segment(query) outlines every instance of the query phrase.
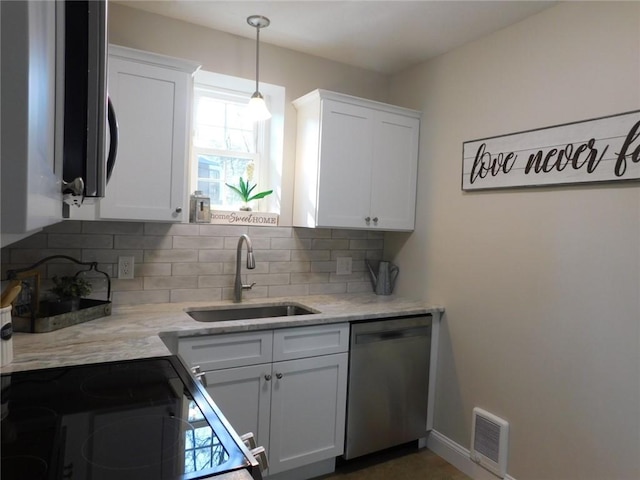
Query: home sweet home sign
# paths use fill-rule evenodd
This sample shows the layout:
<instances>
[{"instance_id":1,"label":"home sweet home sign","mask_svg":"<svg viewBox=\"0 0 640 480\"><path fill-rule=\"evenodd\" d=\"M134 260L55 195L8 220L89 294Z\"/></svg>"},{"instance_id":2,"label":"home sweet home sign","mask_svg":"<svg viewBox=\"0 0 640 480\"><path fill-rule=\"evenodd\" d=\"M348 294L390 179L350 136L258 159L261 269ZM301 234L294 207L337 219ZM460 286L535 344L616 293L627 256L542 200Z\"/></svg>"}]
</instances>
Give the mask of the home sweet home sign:
<instances>
[{"instance_id":1,"label":"home sweet home sign","mask_svg":"<svg viewBox=\"0 0 640 480\"><path fill-rule=\"evenodd\" d=\"M466 142L463 143L462 189L466 191L524 186L535 186L625 180L636 180L640 178L640 110L606 117Z\"/></svg>"}]
</instances>

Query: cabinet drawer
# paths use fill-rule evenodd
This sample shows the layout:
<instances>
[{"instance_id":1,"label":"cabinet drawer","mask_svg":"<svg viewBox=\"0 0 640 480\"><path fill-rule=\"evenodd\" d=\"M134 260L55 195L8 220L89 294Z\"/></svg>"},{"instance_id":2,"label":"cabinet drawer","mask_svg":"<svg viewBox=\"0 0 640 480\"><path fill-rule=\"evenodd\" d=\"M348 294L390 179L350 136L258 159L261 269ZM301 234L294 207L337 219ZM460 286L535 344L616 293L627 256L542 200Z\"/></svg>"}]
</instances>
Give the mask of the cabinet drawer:
<instances>
[{"instance_id":1,"label":"cabinet drawer","mask_svg":"<svg viewBox=\"0 0 640 480\"><path fill-rule=\"evenodd\" d=\"M349 323L342 323L340 324L334 324L304 327L298 327L279 330L274 330L273 345L273 361L278 361L338 353L347 352L349 343Z\"/></svg>"},{"instance_id":2,"label":"cabinet drawer","mask_svg":"<svg viewBox=\"0 0 640 480\"><path fill-rule=\"evenodd\" d=\"M178 353L191 366L199 365L203 371L257 364L262 363L270 363L272 359L273 335L272 331L258 331L258 332L189 337L180 339Z\"/></svg>"}]
</instances>

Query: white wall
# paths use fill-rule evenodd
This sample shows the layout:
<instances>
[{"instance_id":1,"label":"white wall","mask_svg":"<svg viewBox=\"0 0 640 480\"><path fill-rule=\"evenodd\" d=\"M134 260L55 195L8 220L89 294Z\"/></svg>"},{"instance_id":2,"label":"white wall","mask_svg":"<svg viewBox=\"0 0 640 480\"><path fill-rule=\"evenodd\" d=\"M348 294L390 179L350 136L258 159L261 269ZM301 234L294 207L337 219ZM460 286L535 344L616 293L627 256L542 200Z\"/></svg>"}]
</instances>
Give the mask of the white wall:
<instances>
[{"instance_id":1,"label":"white wall","mask_svg":"<svg viewBox=\"0 0 640 480\"><path fill-rule=\"evenodd\" d=\"M292 221L293 177L295 156L296 112L291 101L317 88L322 88L381 101L387 101L389 82L388 76L311 56L267 44L269 32L266 28L261 34L260 57L260 81L285 86L285 104L283 178L280 217L280 225L290 226ZM131 8L115 3L109 3L109 41L115 44L200 62L204 70L251 79L255 79L255 40L248 39ZM246 22L243 17L240 22Z\"/></svg>"},{"instance_id":2,"label":"white wall","mask_svg":"<svg viewBox=\"0 0 640 480\"><path fill-rule=\"evenodd\" d=\"M460 191L463 141L619 113L640 108L640 3L564 2L524 21L393 77L390 100L423 111L416 230L412 235L387 234L385 252L401 266L397 292L445 305L437 385L435 429L469 449L472 407L479 406L507 419L511 423L509 474L519 480L531 479L630 480L640 478L640 200L638 183L523 189L467 193Z\"/></svg>"}]
</instances>

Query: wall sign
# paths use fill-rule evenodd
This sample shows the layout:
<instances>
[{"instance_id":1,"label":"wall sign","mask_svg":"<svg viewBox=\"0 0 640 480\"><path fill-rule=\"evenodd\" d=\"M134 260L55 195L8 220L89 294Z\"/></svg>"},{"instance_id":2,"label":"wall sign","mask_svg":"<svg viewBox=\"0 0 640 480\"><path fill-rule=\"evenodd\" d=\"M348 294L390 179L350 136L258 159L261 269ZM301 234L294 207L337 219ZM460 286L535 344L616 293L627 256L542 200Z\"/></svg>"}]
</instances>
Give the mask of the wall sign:
<instances>
[{"instance_id":1,"label":"wall sign","mask_svg":"<svg viewBox=\"0 0 640 480\"><path fill-rule=\"evenodd\" d=\"M466 142L463 143L462 190L490 189L523 186L535 186L640 179L640 110L606 117Z\"/></svg>"},{"instance_id":2,"label":"wall sign","mask_svg":"<svg viewBox=\"0 0 640 480\"><path fill-rule=\"evenodd\" d=\"M265 226L278 226L279 215L274 213L257 212L249 211L231 211L211 210L211 224L234 225Z\"/></svg>"}]
</instances>

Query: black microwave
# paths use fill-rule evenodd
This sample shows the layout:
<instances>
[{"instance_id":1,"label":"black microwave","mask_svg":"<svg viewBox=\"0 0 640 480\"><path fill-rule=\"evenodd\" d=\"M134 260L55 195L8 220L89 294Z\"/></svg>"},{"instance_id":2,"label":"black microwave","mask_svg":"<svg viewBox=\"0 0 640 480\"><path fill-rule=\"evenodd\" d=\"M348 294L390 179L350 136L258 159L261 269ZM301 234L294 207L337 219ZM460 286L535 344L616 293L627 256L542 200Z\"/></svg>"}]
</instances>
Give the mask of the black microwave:
<instances>
[{"instance_id":1,"label":"black microwave","mask_svg":"<svg viewBox=\"0 0 640 480\"><path fill-rule=\"evenodd\" d=\"M69 184L80 177L84 186L83 197L104 197L105 189L115 163L118 134L116 116L107 92L107 0L91 0L89 1L66 1L64 5L64 144L62 180Z\"/></svg>"}]
</instances>

